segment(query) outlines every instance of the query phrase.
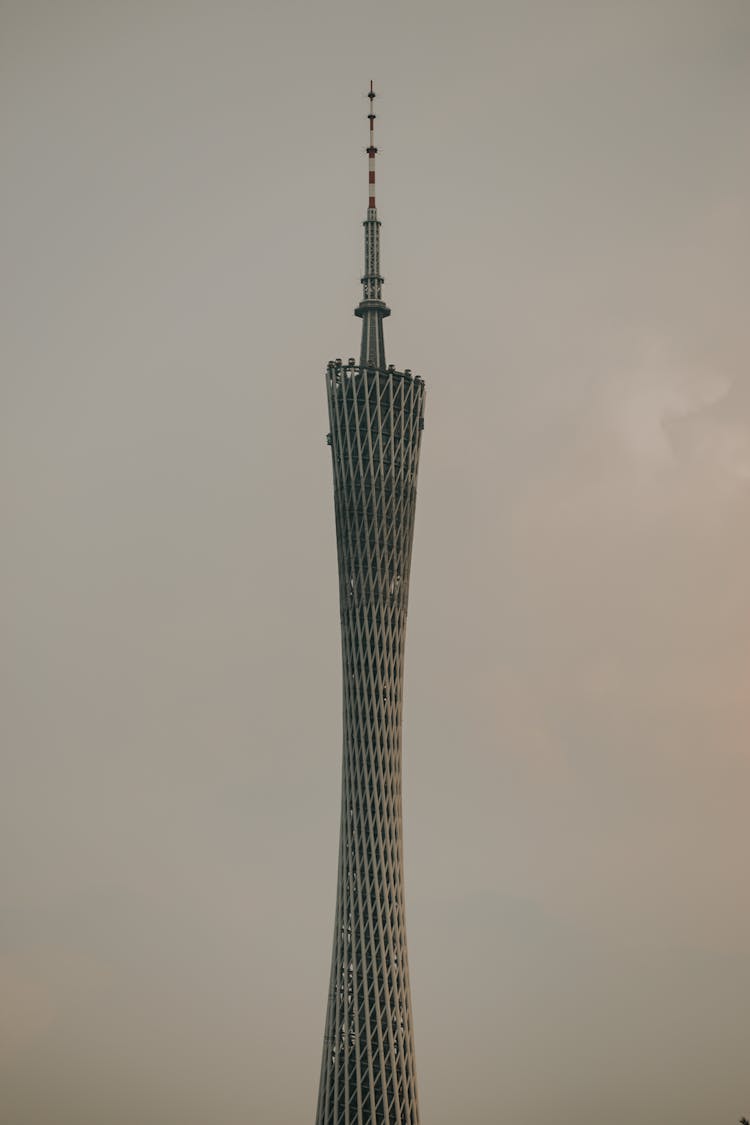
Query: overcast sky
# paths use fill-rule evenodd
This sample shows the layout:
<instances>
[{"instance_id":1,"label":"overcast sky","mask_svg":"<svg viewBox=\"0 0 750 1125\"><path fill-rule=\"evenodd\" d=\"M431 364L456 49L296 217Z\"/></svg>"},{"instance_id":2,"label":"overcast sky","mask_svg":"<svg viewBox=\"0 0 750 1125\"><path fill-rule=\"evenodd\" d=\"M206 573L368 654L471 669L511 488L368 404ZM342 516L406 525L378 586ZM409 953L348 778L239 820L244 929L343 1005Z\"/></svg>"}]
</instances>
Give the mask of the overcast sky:
<instances>
[{"instance_id":1,"label":"overcast sky","mask_svg":"<svg viewBox=\"0 0 750 1125\"><path fill-rule=\"evenodd\" d=\"M332 939L340 792L341 712L336 560L323 369L330 358L358 354L368 83L376 81L387 360L424 376L427 388L407 645L405 743L406 889L418 1080L424 1125L729 1125L750 1109L750 694L750 138L750 6L746 0L505 0L98 2L0 3L2 608L0 844L0 1122L7 1125L313 1125Z\"/></svg>"}]
</instances>

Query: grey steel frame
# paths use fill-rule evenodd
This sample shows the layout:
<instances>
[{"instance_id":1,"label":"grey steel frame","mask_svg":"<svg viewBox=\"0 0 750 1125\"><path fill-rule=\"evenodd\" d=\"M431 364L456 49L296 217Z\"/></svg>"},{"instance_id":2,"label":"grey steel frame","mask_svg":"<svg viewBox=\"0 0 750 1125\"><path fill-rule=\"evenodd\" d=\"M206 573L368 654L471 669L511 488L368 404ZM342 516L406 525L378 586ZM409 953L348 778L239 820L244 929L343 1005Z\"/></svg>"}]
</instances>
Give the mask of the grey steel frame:
<instances>
[{"instance_id":1,"label":"grey steel frame","mask_svg":"<svg viewBox=\"0 0 750 1125\"><path fill-rule=\"evenodd\" d=\"M341 621L343 684L343 762L338 884L330 984L316 1125L419 1125L405 922L402 834L401 759L404 648L420 442L423 425L425 388L422 379L392 369L337 361L328 365L326 379L331 433Z\"/></svg>"}]
</instances>

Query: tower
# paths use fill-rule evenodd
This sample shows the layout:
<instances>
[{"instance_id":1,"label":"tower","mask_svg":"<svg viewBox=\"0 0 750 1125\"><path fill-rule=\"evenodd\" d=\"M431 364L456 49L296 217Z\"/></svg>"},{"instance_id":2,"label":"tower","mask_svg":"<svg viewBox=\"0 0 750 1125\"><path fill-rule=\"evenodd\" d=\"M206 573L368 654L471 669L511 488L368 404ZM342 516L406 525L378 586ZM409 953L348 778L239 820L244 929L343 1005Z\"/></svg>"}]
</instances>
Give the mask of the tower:
<instances>
[{"instance_id":1,"label":"tower","mask_svg":"<svg viewBox=\"0 0 750 1125\"><path fill-rule=\"evenodd\" d=\"M334 485L343 671L343 770L338 876L332 960L316 1125L419 1125L405 924L402 833L401 750L404 646L419 453L423 421L425 386L420 378L385 365L383 322L390 312L383 301L375 188L374 91L370 84L368 167L369 195L366 218L363 298L354 313L363 320L359 363L329 362L326 375Z\"/></svg>"}]
</instances>

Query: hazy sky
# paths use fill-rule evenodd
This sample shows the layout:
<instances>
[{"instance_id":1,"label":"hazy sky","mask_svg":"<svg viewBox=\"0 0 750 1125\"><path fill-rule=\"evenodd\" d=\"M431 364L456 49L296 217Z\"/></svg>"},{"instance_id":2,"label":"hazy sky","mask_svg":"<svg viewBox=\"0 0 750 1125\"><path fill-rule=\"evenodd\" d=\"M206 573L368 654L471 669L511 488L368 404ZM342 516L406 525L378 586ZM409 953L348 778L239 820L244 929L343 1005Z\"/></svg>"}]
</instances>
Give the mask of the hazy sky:
<instances>
[{"instance_id":1,"label":"hazy sky","mask_svg":"<svg viewBox=\"0 0 750 1125\"><path fill-rule=\"evenodd\" d=\"M336 561L323 371L328 358L357 354L369 81L376 80L387 358L427 380L407 650L405 780L407 910L419 1089L424 1125L722 1125L750 1112L750 695L750 138L750 4L745 0L290 2L36 2L0 3L0 143L2 147L2 784L0 788L0 1123L10 1125L313 1125L332 937L339 807L341 715Z\"/></svg>"}]
</instances>

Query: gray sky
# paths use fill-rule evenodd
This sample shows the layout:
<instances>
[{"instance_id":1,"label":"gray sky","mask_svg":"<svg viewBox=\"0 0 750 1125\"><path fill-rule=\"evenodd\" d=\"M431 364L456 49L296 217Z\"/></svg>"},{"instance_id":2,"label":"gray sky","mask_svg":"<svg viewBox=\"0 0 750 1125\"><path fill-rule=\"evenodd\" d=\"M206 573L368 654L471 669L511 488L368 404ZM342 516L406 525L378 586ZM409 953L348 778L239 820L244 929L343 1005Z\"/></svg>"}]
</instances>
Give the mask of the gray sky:
<instances>
[{"instance_id":1,"label":"gray sky","mask_svg":"<svg viewBox=\"0 0 750 1125\"><path fill-rule=\"evenodd\" d=\"M745 0L379 2L31 3L0 7L2 188L2 786L0 790L0 1119L4 1125L289 1125L314 1118L333 921L341 751L337 581L323 370L328 358L357 354L368 81L376 84L388 360L423 375L428 387L407 649L405 780L407 906L420 1100L425 1125L531 1125L550 1117L564 1125L720 1125L750 1111L750 905L747 889L750 776L750 381L750 140L750 7Z\"/></svg>"}]
</instances>

